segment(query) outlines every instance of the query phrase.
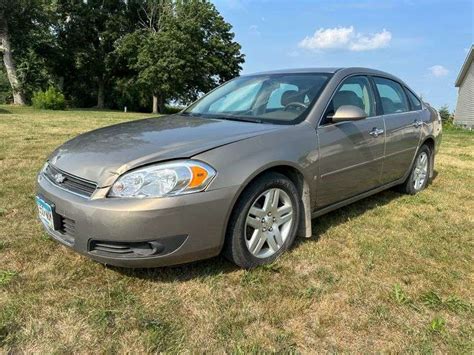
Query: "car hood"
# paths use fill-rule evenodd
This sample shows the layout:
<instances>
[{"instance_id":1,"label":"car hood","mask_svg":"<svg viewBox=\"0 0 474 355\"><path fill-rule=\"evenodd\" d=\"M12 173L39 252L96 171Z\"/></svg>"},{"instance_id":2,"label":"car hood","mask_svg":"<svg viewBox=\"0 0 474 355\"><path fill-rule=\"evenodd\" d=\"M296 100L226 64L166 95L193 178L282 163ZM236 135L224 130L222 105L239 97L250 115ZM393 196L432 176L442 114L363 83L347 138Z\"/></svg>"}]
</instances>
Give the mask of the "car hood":
<instances>
[{"instance_id":1,"label":"car hood","mask_svg":"<svg viewBox=\"0 0 474 355\"><path fill-rule=\"evenodd\" d=\"M102 128L82 134L64 144L54 151L49 158L50 163L61 170L84 179L96 182L99 187L108 186L114 182L117 176L132 168L150 163L181 158L189 158L199 153L227 144L281 128L283 126L245 122L203 118L175 115L128 122Z\"/></svg>"}]
</instances>

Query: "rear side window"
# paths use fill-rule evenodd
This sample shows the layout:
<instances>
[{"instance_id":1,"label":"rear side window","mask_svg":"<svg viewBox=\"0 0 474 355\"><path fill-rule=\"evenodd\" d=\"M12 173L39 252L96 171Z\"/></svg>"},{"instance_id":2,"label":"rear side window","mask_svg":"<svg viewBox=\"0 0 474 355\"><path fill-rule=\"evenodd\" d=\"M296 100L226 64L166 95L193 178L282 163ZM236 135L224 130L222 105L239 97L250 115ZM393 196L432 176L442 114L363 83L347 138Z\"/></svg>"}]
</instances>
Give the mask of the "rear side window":
<instances>
[{"instance_id":1,"label":"rear side window","mask_svg":"<svg viewBox=\"0 0 474 355\"><path fill-rule=\"evenodd\" d=\"M401 113L409 111L409 107L405 93L401 85L398 83L392 80L378 77L374 77L374 79L380 98L384 114L388 114Z\"/></svg>"},{"instance_id":2,"label":"rear side window","mask_svg":"<svg viewBox=\"0 0 474 355\"><path fill-rule=\"evenodd\" d=\"M411 105L412 110L417 111L415 110L420 110L422 109L422 105L421 102L410 90L406 89L406 92Z\"/></svg>"}]
</instances>

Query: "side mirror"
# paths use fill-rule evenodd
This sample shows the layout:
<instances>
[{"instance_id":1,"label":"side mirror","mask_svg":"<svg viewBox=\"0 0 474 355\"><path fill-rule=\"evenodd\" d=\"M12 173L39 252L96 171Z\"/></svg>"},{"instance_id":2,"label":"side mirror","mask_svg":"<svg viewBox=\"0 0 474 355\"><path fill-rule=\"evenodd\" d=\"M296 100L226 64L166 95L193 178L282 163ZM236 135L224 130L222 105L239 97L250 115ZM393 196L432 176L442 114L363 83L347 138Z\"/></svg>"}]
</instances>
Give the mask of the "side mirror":
<instances>
[{"instance_id":1,"label":"side mirror","mask_svg":"<svg viewBox=\"0 0 474 355\"><path fill-rule=\"evenodd\" d=\"M362 109L356 106L352 105L344 105L340 106L332 117L332 122L334 123L346 121L353 121L365 119L368 115Z\"/></svg>"}]
</instances>

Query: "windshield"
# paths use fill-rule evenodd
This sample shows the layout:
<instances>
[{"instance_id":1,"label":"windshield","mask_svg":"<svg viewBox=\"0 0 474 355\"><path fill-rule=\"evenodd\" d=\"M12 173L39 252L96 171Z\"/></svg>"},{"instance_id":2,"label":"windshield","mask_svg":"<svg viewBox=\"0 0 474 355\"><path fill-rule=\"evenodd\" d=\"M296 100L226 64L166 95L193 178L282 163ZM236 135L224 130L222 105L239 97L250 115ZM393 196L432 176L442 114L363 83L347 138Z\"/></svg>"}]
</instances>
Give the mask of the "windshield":
<instances>
[{"instance_id":1,"label":"windshield","mask_svg":"<svg viewBox=\"0 0 474 355\"><path fill-rule=\"evenodd\" d=\"M247 76L237 78L226 83L203 97L185 110L183 114L193 115L214 118L223 118L247 121L267 122L287 124L299 122L305 118L313 104L318 98L331 74L323 73L304 74L278 74Z\"/></svg>"}]
</instances>

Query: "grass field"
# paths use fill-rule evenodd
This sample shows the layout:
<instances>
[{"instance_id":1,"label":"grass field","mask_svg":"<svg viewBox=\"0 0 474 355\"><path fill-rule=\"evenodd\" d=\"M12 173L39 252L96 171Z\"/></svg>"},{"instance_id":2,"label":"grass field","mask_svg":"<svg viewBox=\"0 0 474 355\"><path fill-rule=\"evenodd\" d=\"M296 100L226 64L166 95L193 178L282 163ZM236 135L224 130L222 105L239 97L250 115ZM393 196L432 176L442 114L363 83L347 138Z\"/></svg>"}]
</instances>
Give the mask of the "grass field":
<instances>
[{"instance_id":1,"label":"grass field","mask_svg":"<svg viewBox=\"0 0 474 355\"><path fill-rule=\"evenodd\" d=\"M35 197L35 175L50 152L65 140L90 129L145 116L141 114L88 111L55 112L0 106L0 352L91 352L200 351L219 352L292 351L306 353L318 351L343 352L432 352L473 353L474 315L473 303L474 293L474 133L447 129L436 165L437 176L429 188L416 196L406 196L387 191L314 220L315 238L298 241L293 249L272 265L249 271L239 270L223 259L218 258L179 267L145 270L127 270L105 267L78 255L50 239L42 230L36 216Z\"/></svg>"}]
</instances>

